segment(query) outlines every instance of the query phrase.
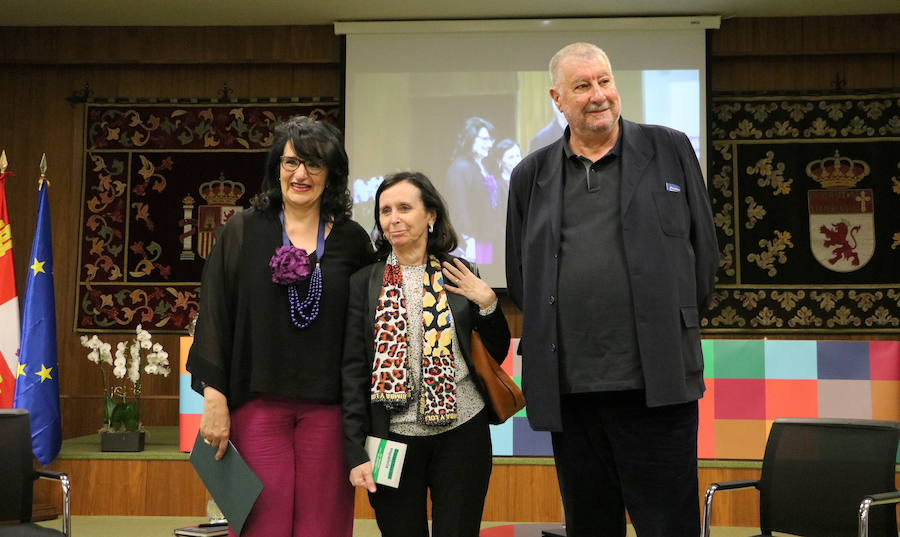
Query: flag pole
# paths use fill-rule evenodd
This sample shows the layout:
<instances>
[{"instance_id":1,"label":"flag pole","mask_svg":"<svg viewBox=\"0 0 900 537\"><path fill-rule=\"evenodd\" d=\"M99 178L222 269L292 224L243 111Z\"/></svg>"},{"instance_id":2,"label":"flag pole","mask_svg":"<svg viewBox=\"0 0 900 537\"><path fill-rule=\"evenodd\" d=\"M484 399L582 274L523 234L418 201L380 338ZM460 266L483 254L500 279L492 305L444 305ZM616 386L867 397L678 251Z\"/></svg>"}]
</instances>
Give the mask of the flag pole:
<instances>
[{"instance_id":1,"label":"flag pole","mask_svg":"<svg viewBox=\"0 0 900 537\"><path fill-rule=\"evenodd\" d=\"M50 183L46 176L46 172L48 167L46 153L43 153L40 164L40 177L38 183L38 192L43 188L45 181L48 187Z\"/></svg>"}]
</instances>

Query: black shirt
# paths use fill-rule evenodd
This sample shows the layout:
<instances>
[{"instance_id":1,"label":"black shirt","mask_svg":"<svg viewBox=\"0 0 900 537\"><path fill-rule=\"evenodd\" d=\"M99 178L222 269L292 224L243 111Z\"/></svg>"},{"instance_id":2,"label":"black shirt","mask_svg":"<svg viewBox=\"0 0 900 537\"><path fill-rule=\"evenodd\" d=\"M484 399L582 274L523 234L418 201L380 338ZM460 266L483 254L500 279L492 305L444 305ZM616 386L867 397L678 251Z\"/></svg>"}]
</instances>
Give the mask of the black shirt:
<instances>
[{"instance_id":1,"label":"black shirt","mask_svg":"<svg viewBox=\"0 0 900 537\"><path fill-rule=\"evenodd\" d=\"M644 388L637 343L633 305L622 236L620 202L622 134L612 150L595 162L573 153L568 141L570 132L566 129L563 205L558 280L558 305L557 310L561 389L563 393L614 391Z\"/></svg>"},{"instance_id":2,"label":"black shirt","mask_svg":"<svg viewBox=\"0 0 900 537\"><path fill-rule=\"evenodd\" d=\"M192 373L192 387L202 394L201 381L225 394L230 408L235 408L255 394L262 393L327 403L340 403L340 367L350 274L372 261L372 247L368 235L357 223L350 221L335 224L326 239L321 263L323 287L318 317L306 329L297 329L290 321L287 287L273 283L268 263L282 242L282 227L276 214L250 209L231 218L213 248L204 268L198 321L186 368ZM301 300L306 294L306 285L300 288Z\"/></svg>"}]
</instances>

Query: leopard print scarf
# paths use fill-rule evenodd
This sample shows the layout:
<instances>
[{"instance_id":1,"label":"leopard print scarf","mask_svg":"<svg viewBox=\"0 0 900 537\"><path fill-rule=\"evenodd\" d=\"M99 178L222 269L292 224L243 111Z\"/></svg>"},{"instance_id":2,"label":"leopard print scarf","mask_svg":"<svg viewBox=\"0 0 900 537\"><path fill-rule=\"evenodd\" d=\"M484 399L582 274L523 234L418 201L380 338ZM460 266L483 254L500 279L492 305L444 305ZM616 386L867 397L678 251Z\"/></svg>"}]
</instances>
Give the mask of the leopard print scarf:
<instances>
[{"instance_id":1,"label":"leopard print scarf","mask_svg":"<svg viewBox=\"0 0 900 537\"><path fill-rule=\"evenodd\" d=\"M418 396L418 416L427 425L446 425L457 419L455 364L452 348L452 316L443 286L443 278L440 264L435 256L429 256L424 278L422 312L423 334L421 368L422 385ZM402 270L393 251L387 260L382 281L382 290L377 303L374 328L375 342L375 356L371 378L371 401L389 407L402 407L409 403L410 393L407 353L407 320L406 304L402 288Z\"/></svg>"}]
</instances>

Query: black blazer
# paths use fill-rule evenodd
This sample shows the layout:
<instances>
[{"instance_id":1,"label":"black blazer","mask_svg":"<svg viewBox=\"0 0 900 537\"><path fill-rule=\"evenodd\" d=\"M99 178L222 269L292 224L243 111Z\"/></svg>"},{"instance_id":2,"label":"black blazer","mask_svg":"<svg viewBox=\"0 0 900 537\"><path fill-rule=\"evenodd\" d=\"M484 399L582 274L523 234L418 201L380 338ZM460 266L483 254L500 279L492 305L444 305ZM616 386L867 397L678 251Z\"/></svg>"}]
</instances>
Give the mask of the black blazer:
<instances>
[{"instance_id":1,"label":"black blazer","mask_svg":"<svg viewBox=\"0 0 900 537\"><path fill-rule=\"evenodd\" d=\"M644 125L622 120L622 176L620 211L626 263L633 296L638 347L646 389L646 403L653 407L697 400L704 392L702 355L699 334L699 308L705 307L712 292L719 258L708 193L693 148L684 133L663 127ZM523 312L522 338L517 351L523 356L523 388L528 404L528 416L533 429L561 431L556 301L563 192L564 137L527 157L512 171L507 222L507 284L510 295Z\"/></svg>"},{"instance_id":2,"label":"black blazer","mask_svg":"<svg viewBox=\"0 0 900 537\"><path fill-rule=\"evenodd\" d=\"M370 404L370 384L374 355L374 324L376 304L381 292L385 263L381 261L363 268L351 276L342 366L342 419L345 442L345 454L349 470L369 460L364 448L365 438L370 435L386 438L389 432L390 417L384 406ZM490 315L482 316L478 314L479 307L461 295L446 292L460 348L471 374L475 375L471 357L471 333L474 327L478 331L490 355L499 363L503 363L509 347L510 335L506 319L499 305Z\"/></svg>"}]
</instances>

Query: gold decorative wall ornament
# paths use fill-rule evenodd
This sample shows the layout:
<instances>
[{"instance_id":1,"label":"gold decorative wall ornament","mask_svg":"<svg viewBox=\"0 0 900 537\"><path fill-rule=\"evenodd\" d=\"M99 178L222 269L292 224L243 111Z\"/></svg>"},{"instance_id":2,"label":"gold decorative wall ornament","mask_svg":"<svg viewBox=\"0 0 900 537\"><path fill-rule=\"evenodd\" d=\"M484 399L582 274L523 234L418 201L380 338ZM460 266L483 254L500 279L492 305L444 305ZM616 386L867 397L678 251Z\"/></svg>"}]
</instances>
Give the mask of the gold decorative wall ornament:
<instances>
[{"instance_id":1,"label":"gold decorative wall ornament","mask_svg":"<svg viewBox=\"0 0 900 537\"><path fill-rule=\"evenodd\" d=\"M814 311L806 306L802 306L792 318L788 320L788 325L793 328L808 327L818 327L822 326L823 322L822 318L816 316Z\"/></svg>"},{"instance_id":2,"label":"gold decorative wall ornament","mask_svg":"<svg viewBox=\"0 0 900 537\"><path fill-rule=\"evenodd\" d=\"M746 213L747 215L747 221L744 226L748 229L753 229L757 222L761 221L766 216L766 211L764 207L756 203L752 196L747 196L744 201L747 205Z\"/></svg>"},{"instance_id":3,"label":"gold decorative wall ornament","mask_svg":"<svg viewBox=\"0 0 900 537\"><path fill-rule=\"evenodd\" d=\"M762 239L757 244L764 249L762 252L748 254L747 260L756 264L759 268L767 270L767 274L771 277L775 276L778 271L774 265L776 261L781 264L787 263L786 249L795 247L791 241L791 233L788 231L783 231L775 230L775 238L770 240Z\"/></svg>"},{"instance_id":4,"label":"gold decorative wall ornament","mask_svg":"<svg viewBox=\"0 0 900 537\"><path fill-rule=\"evenodd\" d=\"M837 130L829 126L827 122L824 118L819 117L812 122L811 126L803 131L803 136L808 138L825 137L833 137L837 135Z\"/></svg>"},{"instance_id":5,"label":"gold decorative wall ornament","mask_svg":"<svg viewBox=\"0 0 900 537\"><path fill-rule=\"evenodd\" d=\"M781 103L781 108L789 113L790 118L795 122L801 121L806 115L806 114L814 109L814 105L810 103L794 103L786 101Z\"/></svg>"},{"instance_id":6,"label":"gold decorative wall ornament","mask_svg":"<svg viewBox=\"0 0 900 537\"><path fill-rule=\"evenodd\" d=\"M773 163L774 159L774 152L768 151L763 159L758 160L754 166L747 167L746 172L749 175L759 175L757 182L759 186L764 187L769 186L773 188L773 195L789 194L792 191L790 187L794 179L786 179L783 177L785 166L784 162Z\"/></svg>"},{"instance_id":7,"label":"gold decorative wall ornament","mask_svg":"<svg viewBox=\"0 0 900 537\"><path fill-rule=\"evenodd\" d=\"M850 326L859 327L862 323L861 319L857 316L853 315L852 310L851 310L845 306L840 306L835 312L835 316L825 322L828 328L842 327L846 327Z\"/></svg>"},{"instance_id":8,"label":"gold decorative wall ornament","mask_svg":"<svg viewBox=\"0 0 900 537\"><path fill-rule=\"evenodd\" d=\"M874 312L873 315L865 319L866 326L873 327L896 327L900 326L900 319L893 315L890 310L883 306L879 306Z\"/></svg>"},{"instance_id":9,"label":"gold decorative wall ornament","mask_svg":"<svg viewBox=\"0 0 900 537\"><path fill-rule=\"evenodd\" d=\"M771 296L785 311L791 311L797 306L798 302L806 296L806 292L802 290L796 292L790 291L781 292L779 291L772 291Z\"/></svg>"},{"instance_id":10,"label":"gold decorative wall ornament","mask_svg":"<svg viewBox=\"0 0 900 537\"><path fill-rule=\"evenodd\" d=\"M729 137L733 139L751 137L757 139L761 138L763 134L761 130L754 127L754 124L748 120L743 120L738 124L737 129L729 133Z\"/></svg>"},{"instance_id":11,"label":"gold decorative wall ornament","mask_svg":"<svg viewBox=\"0 0 900 537\"><path fill-rule=\"evenodd\" d=\"M833 120L839 120L843 118L845 112L849 111L853 108L853 104L849 101L820 101L818 106L820 110L826 111L829 118Z\"/></svg>"}]
</instances>

